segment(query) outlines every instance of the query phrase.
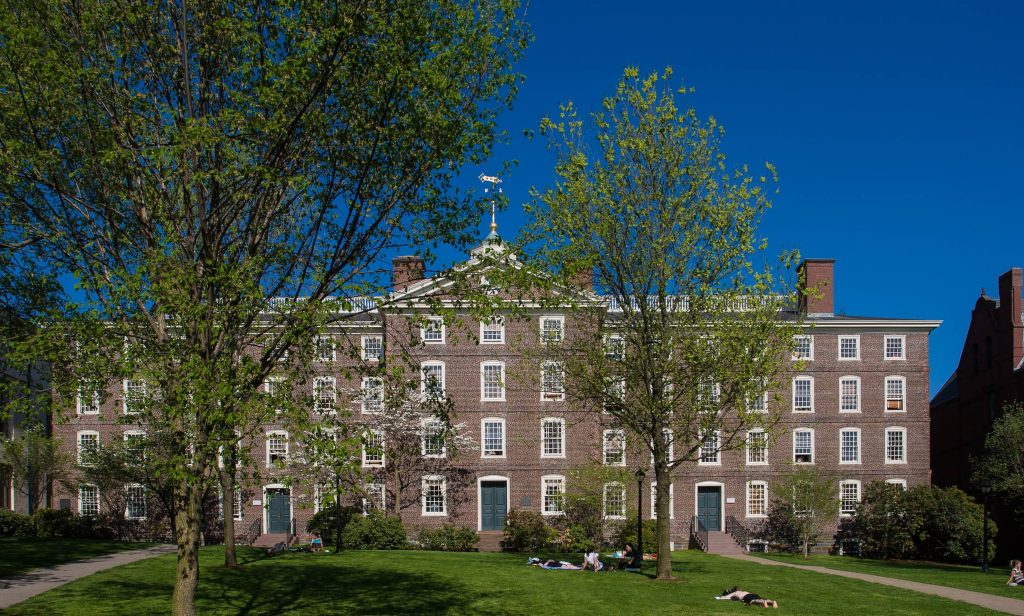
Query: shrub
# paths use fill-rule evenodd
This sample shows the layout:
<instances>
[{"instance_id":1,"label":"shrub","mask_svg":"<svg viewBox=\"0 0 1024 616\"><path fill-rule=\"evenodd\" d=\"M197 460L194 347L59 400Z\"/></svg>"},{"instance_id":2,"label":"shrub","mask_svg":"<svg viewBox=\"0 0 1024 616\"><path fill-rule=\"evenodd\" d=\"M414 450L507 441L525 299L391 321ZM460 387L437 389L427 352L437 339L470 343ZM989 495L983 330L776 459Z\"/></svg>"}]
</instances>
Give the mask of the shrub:
<instances>
[{"instance_id":1,"label":"shrub","mask_svg":"<svg viewBox=\"0 0 1024 616\"><path fill-rule=\"evenodd\" d=\"M336 537L337 531L337 505L332 503L322 507L307 523L307 532L318 532L326 545L337 545ZM342 533L344 537L344 530L353 518L362 517L362 509L355 507L348 506L341 508L341 521Z\"/></svg>"},{"instance_id":2,"label":"shrub","mask_svg":"<svg viewBox=\"0 0 1024 616\"><path fill-rule=\"evenodd\" d=\"M473 551L479 539L478 535L472 528L464 526L458 527L447 523L439 528L430 528L426 527L420 528L417 534L417 541L423 549L430 550L460 552Z\"/></svg>"},{"instance_id":3,"label":"shrub","mask_svg":"<svg viewBox=\"0 0 1024 616\"><path fill-rule=\"evenodd\" d=\"M914 534L914 542L917 547L917 558L944 562L961 562L965 563L980 562L982 557L981 547L983 532L983 508L972 500L970 496L957 488L942 488L928 485L915 487L906 493L907 505L921 521ZM994 537L997 529L991 519L989 523L990 539L988 549L990 556L994 551Z\"/></svg>"},{"instance_id":4,"label":"shrub","mask_svg":"<svg viewBox=\"0 0 1024 616\"><path fill-rule=\"evenodd\" d=\"M355 516L351 518L342 533L342 546L351 549L373 549L380 550L403 549L407 547L405 528L399 518L386 515L375 510L366 516Z\"/></svg>"},{"instance_id":5,"label":"shrub","mask_svg":"<svg viewBox=\"0 0 1024 616\"><path fill-rule=\"evenodd\" d=\"M580 524L568 524L559 532L557 541L561 550L565 552L586 552L593 546L601 543L592 539L584 526Z\"/></svg>"},{"instance_id":6,"label":"shrub","mask_svg":"<svg viewBox=\"0 0 1024 616\"><path fill-rule=\"evenodd\" d=\"M760 529L753 534L757 539L767 542L771 549L795 553L802 552L804 543L801 531L802 526L801 522L794 513L791 505L783 501L774 501L771 506L768 515ZM809 539L811 543L816 541L816 536Z\"/></svg>"},{"instance_id":7,"label":"shrub","mask_svg":"<svg viewBox=\"0 0 1024 616\"><path fill-rule=\"evenodd\" d=\"M0 536L7 537L28 537L35 536L35 527L32 517L7 510L0 509Z\"/></svg>"},{"instance_id":8,"label":"shrub","mask_svg":"<svg viewBox=\"0 0 1024 616\"><path fill-rule=\"evenodd\" d=\"M548 548L558 537L557 531L546 523L543 517L539 512L529 511L521 511L513 509L508 512L506 519L506 526L504 532L504 543L505 549L513 551L535 551Z\"/></svg>"},{"instance_id":9,"label":"shrub","mask_svg":"<svg viewBox=\"0 0 1024 616\"><path fill-rule=\"evenodd\" d=\"M562 547L567 551L582 551L591 545L602 545L604 529L603 505L600 499L570 495L566 500L565 513L561 521L563 538L567 535L572 538L570 547Z\"/></svg>"},{"instance_id":10,"label":"shrub","mask_svg":"<svg viewBox=\"0 0 1024 616\"><path fill-rule=\"evenodd\" d=\"M60 537L65 538L78 536L79 524L75 514L69 510L41 509L36 511L33 517L37 536L44 537Z\"/></svg>"},{"instance_id":11,"label":"shrub","mask_svg":"<svg viewBox=\"0 0 1024 616\"><path fill-rule=\"evenodd\" d=\"M905 492L902 487L880 481L875 481L865 487L864 494L852 521L850 534L859 541L860 555L864 557L883 559L898 559L909 558L915 555L914 535L920 525L920 513L911 508Z\"/></svg>"},{"instance_id":12,"label":"shrub","mask_svg":"<svg viewBox=\"0 0 1024 616\"><path fill-rule=\"evenodd\" d=\"M634 516L630 516L625 521L616 531L613 535L613 540L616 548L621 549L627 542L637 547L637 518ZM643 523L643 540L642 553L657 553L657 520L645 520Z\"/></svg>"}]
</instances>

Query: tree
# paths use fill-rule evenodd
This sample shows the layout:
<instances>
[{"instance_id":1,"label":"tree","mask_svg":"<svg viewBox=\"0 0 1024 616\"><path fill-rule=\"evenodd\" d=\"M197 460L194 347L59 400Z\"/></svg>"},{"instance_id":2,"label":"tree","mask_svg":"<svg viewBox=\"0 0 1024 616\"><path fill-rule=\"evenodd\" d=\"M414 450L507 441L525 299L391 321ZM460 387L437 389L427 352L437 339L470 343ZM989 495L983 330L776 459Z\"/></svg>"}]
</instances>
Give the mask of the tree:
<instances>
[{"instance_id":1,"label":"tree","mask_svg":"<svg viewBox=\"0 0 1024 616\"><path fill-rule=\"evenodd\" d=\"M118 360L117 372L146 383L147 396L135 409L136 418L169 435L172 447L162 472L175 482L174 506L178 561L172 605L174 614L193 614L197 583L200 498L215 478L217 453L268 411L256 393L287 353L328 323L362 310L352 299L381 287L379 259L398 246L461 242L477 208L471 197L452 191L452 181L465 161L479 162L491 151L497 114L511 103L519 77L511 71L529 38L511 0L310 2L169 2L137 0L116 4L95 0L74 3L7 0L0 6L0 198L4 213L3 246L28 253L48 270L74 276L82 300L76 312L102 324L103 337L125 346L125 352L92 356ZM84 340L52 324L47 333L66 378L56 383L64 403L75 398L87 357L74 346Z\"/></svg>"},{"instance_id":2,"label":"tree","mask_svg":"<svg viewBox=\"0 0 1024 616\"><path fill-rule=\"evenodd\" d=\"M906 497L909 509L915 512L920 524L916 527L913 540L917 550L917 558L941 562L982 562L983 508L964 492L956 487L945 488L929 485L921 485L908 490ZM995 549L994 538L999 531L993 522L989 521L989 542L986 548L990 557Z\"/></svg>"},{"instance_id":3,"label":"tree","mask_svg":"<svg viewBox=\"0 0 1024 616\"><path fill-rule=\"evenodd\" d=\"M1024 507L1024 402L1011 402L1004 406L1002 415L995 420L985 440L985 453L972 461L973 479L974 486L989 485L1000 500L1019 513Z\"/></svg>"},{"instance_id":4,"label":"tree","mask_svg":"<svg viewBox=\"0 0 1024 616\"><path fill-rule=\"evenodd\" d=\"M857 506L854 518L854 536L860 540L860 555L868 558L897 559L907 558L915 554L914 538L921 521L919 512L911 509L906 490L901 486L881 481L875 481L865 487L861 501Z\"/></svg>"},{"instance_id":5,"label":"tree","mask_svg":"<svg viewBox=\"0 0 1024 616\"><path fill-rule=\"evenodd\" d=\"M636 68L630 68L588 125L568 103L556 121L546 117L539 128L557 154L557 185L542 192L534 190L528 212L531 218L523 242L526 247L538 246L530 262L539 270L558 272L549 289L551 302L569 303L582 322L594 324L593 334L581 333L542 346L552 382L564 382L567 399L594 412L608 412L641 448L653 455L657 495L659 579L672 578L669 541L671 473L682 464L744 446L749 429L771 429L777 418L765 401L789 353L797 317L781 313L791 302L771 268L752 265L766 245L757 233L757 223L770 205L768 191L775 174L770 164L762 177L754 179L745 166L728 172L720 145L722 130L715 119L701 120L693 109L678 110L670 70L641 79ZM598 297L568 293L577 281L594 282ZM608 305L607 319L600 324L600 308Z\"/></svg>"},{"instance_id":6,"label":"tree","mask_svg":"<svg viewBox=\"0 0 1024 616\"><path fill-rule=\"evenodd\" d=\"M70 456L60 448L60 443L47 435L44 427L27 421L21 432L0 446L0 464L9 468L15 490L24 495L28 504L28 513L32 513L39 509L54 482L60 481L67 475L71 465Z\"/></svg>"},{"instance_id":7,"label":"tree","mask_svg":"<svg viewBox=\"0 0 1024 616\"><path fill-rule=\"evenodd\" d=\"M758 534L770 542L786 544L802 550L804 558L808 558L810 545L815 542L825 526L836 519L840 506L835 479L814 465L794 466L791 471L779 477L775 484L773 494L773 505L764 529Z\"/></svg>"}]
</instances>

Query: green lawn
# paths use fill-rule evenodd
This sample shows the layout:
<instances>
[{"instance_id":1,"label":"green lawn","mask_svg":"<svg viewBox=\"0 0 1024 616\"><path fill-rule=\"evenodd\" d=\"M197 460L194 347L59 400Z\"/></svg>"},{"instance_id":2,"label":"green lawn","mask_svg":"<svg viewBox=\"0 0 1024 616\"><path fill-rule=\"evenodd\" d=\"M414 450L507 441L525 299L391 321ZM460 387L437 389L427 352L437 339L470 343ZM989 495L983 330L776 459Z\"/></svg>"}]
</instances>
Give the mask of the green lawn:
<instances>
[{"instance_id":1,"label":"green lawn","mask_svg":"<svg viewBox=\"0 0 1024 616\"><path fill-rule=\"evenodd\" d=\"M1009 587L1005 583L1009 576L1009 567L991 566L989 573L982 573L979 566L954 565L914 561L888 561L865 559L847 556L813 555L806 561L801 555L781 554L756 554L756 556L799 565L810 565L939 585L1014 598L1024 600L1024 587Z\"/></svg>"},{"instance_id":2,"label":"green lawn","mask_svg":"<svg viewBox=\"0 0 1024 616\"><path fill-rule=\"evenodd\" d=\"M0 537L0 578L7 577L39 567L49 567L71 561L85 559L122 551L140 549L154 545L149 543L131 543L127 542L73 539L20 538Z\"/></svg>"},{"instance_id":3,"label":"green lawn","mask_svg":"<svg viewBox=\"0 0 1024 616\"><path fill-rule=\"evenodd\" d=\"M297 553L267 558L248 548L239 550L244 566L234 571L221 568L222 549L213 546L202 551L200 592L197 607L201 614L459 614L586 615L634 613L684 615L711 614L748 614L750 609L738 603L713 600L724 587L737 584L779 601L785 613L829 616L877 614L995 614L982 608L894 588L793 569L762 566L691 551L676 552L673 559L679 582L662 584L645 575L621 572L546 571L526 566L526 555L512 554L416 552L345 552L340 555ZM67 585L8 609L10 616L37 614L71 615L167 613L173 577L174 555L167 555L111 569Z\"/></svg>"}]
</instances>

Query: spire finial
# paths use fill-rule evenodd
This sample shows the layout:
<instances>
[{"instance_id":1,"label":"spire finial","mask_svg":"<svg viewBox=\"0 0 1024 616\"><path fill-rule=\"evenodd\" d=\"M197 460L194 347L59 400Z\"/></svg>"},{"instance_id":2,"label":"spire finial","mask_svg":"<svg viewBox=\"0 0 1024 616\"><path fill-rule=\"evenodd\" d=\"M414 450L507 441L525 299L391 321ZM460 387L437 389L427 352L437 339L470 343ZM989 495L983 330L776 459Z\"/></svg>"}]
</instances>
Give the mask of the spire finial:
<instances>
[{"instance_id":1,"label":"spire finial","mask_svg":"<svg viewBox=\"0 0 1024 616\"><path fill-rule=\"evenodd\" d=\"M494 191L500 194L501 190L500 185L503 181L496 176L489 176L481 173L477 178L482 182L490 184L490 188L485 188L485 193L490 193ZM494 200L492 196L491 203L491 213L492 217L490 227L490 234L487 239L493 239L497 238L496 208Z\"/></svg>"}]
</instances>

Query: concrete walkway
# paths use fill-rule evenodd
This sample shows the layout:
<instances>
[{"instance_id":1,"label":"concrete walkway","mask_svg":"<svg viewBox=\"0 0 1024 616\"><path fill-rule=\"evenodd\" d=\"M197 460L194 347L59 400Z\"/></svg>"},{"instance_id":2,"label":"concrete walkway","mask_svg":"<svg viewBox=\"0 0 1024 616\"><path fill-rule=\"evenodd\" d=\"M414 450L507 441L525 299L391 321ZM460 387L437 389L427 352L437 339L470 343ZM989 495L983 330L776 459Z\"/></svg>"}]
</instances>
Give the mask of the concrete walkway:
<instances>
[{"instance_id":1,"label":"concrete walkway","mask_svg":"<svg viewBox=\"0 0 1024 616\"><path fill-rule=\"evenodd\" d=\"M1015 599L955 588L911 581L809 565L801 565L779 562L746 555L722 555L728 557L771 566L782 566L860 580L897 587L969 603L997 611L1024 616L1024 600Z\"/></svg>"},{"instance_id":2,"label":"concrete walkway","mask_svg":"<svg viewBox=\"0 0 1024 616\"><path fill-rule=\"evenodd\" d=\"M0 578L0 610L67 583L103 570L159 555L176 552L176 545L162 545L150 548L123 552L62 564L51 568L36 569L8 578Z\"/></svg>"}]
</instances>

